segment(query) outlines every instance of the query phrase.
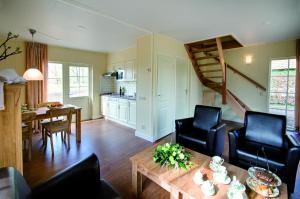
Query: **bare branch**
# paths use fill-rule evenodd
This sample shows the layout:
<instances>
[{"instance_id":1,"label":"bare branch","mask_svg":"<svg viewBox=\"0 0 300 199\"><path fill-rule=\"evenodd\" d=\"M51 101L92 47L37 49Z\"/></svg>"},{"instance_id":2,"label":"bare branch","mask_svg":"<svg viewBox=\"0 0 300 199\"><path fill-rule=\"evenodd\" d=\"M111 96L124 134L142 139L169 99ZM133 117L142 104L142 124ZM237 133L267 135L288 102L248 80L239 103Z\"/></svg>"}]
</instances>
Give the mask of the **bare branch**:
<instances>
[{"instance_id":1,"label":"bare branch","mask_svg":"<svg viewBox=\"0 0 300 199\"><path fill-rule=\"evenodd\" d=\"M0 45L0 50L2 47L3 51L0 55L0 61L1 61L5 59L10 56L21 53L20 48L18 47L12 52L8 53L8 52L11 48L11 46L6 47L8 46L6 45L9 40L14 39L19 37L19 35L17 34L13 34L10 32L9 32L5 41Z\"/></svg>"}]
</instances>

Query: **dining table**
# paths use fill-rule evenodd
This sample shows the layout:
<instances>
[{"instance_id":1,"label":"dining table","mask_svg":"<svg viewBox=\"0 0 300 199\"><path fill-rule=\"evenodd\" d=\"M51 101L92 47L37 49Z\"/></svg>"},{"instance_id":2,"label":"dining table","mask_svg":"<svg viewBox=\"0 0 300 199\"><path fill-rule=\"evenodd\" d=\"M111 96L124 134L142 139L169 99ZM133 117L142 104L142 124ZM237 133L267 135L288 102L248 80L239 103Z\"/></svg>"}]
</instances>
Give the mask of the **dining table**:
<instances>
[{"instance_id":1,"label":"dining table","mask_svg":"<svg viewBox=\"0 0 300 199\"><path fill-rule=\"evenodd\" d=\"M72 114L76 115L75 116L75 127L76 139L77 143L80 143L81 141L81 110L82 108L78 106L70 104L65 104L59 108L75 108L73 109L72 110ZM35 120L39 121L45 119L49 119L50 117L47 113L47 111L50 109L47 107L41 107L31 111L36 112L36 115Z\"/></svg>"}]
</instances>

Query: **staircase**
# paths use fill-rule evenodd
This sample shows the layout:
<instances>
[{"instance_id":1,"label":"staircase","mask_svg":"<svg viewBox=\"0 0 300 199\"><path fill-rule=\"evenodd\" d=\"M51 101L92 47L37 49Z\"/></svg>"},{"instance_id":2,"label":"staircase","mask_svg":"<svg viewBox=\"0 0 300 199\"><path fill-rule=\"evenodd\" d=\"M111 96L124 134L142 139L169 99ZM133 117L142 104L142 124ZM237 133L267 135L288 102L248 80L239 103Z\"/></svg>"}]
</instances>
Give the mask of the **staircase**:
<instances>
[{"instance_id":1,"label":"staircase","mask_svg":"<svg viewBox=\"0 0 300 199\"><path fill-rule=\"evenodd\" d=\"M185 44L185 47L191 61L194 69L199 79L203 85L221 94L222 96L222 104L226 104L226 100L227 100L226 96L227 92L226 85L226 64L224 60L223 50L240 47L242 46L235 38L230 35L224 36L206 40Z\"/></svg>"},{"instance_id":2,"label":"staircase","mask_svg":"<svg viewBox=\"0 0 300 199\"><path fill-rule=\"evenodd\" d=\"M241 76L262 90L267 90L258 83L248 77L232 67L232 66L226 64L224 58L223 50L240 47L242 46L235 38L230 35L211 39L185 44L185 47L191 61L194 69L199 79L205 87L210 88L203 91L204 98L203 104L222 107L222 119L234 121L241 122L244 117L245 111L250 110L250 108L242 102L239 98L229 91L226 87L226 72L227 68L234 71L237 74Z\"/></svg>"}]
</instances>

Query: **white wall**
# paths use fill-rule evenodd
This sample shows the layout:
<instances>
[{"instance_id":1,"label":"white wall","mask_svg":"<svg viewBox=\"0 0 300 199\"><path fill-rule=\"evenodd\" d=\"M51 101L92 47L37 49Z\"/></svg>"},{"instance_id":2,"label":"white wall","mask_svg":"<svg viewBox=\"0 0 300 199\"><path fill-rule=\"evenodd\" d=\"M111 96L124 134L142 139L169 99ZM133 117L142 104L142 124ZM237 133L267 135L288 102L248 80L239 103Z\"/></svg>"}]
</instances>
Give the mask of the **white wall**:
<instances>
[{"instance_id":1,"label":"white wall","mask_svg":"<svg viewBox=\"0 0 300 199\"><path fill-rule=\"evenodd\" d=\"M295 40L290 40L288 41L283 41L265 44L250 46L228 50L224 51L225 57L225 62L229 64L233 67L259 83L268 89L269 76L270 64L271 59L276 58L283 58L288 57L295 56L296 53ZM229 69L227 69L227 88L231 91L253 110L266 112L268 105L268 93L263 91L247 81L245 79L234 73ZM246 55L251 55L253 58L253 62L250 64L246 64L244 60Z\"/></svg>"},{"instance_id":2,"label":"white wall","mask_svg":"<svg viewBox=\"0 0 300 199\"><path fill-rule=\"evenodd\" d=\"M189 99L188 108L189 115L193 115L195 104L202 104L202 85L196 75L185 50L183 42L179 41L161 34L154 33L138 39L137 44L137 115L137 124L136 135L152 141L157 140L157 123L156 125L157 112L156 101L155 101L157 81L157 55L163 55L168 56L173 58L176 64L176 58L181 58L187 60L189 70L189 74L188 78L189 82L189 89L188 87ZM175 103L175 96L169 100L174 100L169 103Z\"/></svg>"}]
</instances>

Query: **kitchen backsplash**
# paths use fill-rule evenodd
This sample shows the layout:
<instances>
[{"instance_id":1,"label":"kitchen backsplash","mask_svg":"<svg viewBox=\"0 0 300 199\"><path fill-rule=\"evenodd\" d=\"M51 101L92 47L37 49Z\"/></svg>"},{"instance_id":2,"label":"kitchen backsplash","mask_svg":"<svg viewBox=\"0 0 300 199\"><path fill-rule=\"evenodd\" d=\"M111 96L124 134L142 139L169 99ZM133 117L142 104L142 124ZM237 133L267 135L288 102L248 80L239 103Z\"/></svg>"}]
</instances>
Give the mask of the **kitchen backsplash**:
<instances>
[{"instance_id":1,"label":"kitchen backsplash","mask_svg":"<svg viewBox=\"0 0 300 199\"><path fill-rule=\"evenodd\" d=\"M100 93L103 94L107 93L111 93L115 91L115 83L114 85L115 78L113 77L101 76L100 81Z\"/></svg>"},{"instance_id":2,"label":"kitchen backsplash","mask_svg":"<svg viewBox=\"0 0 300 199\"><path fill-rule=\"evenodd\" d=\"M119 92L120 87L125 87L125 95L130 95L134 96L134 95L136 91L136 82L134 81L116 81L115 79L115 85L114 89L115 88L114 92L116 93L120 93Z\"/></svg>"}]
</instances>

